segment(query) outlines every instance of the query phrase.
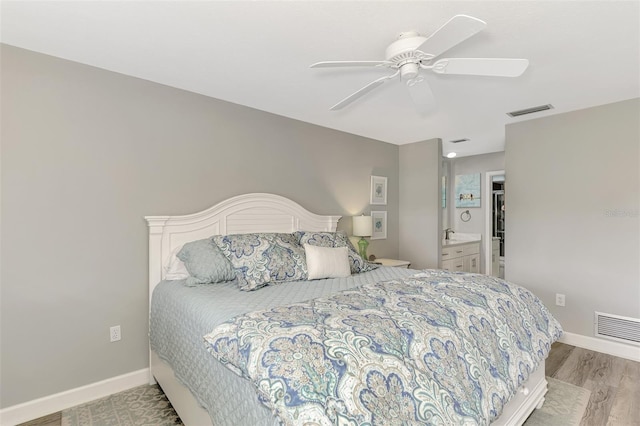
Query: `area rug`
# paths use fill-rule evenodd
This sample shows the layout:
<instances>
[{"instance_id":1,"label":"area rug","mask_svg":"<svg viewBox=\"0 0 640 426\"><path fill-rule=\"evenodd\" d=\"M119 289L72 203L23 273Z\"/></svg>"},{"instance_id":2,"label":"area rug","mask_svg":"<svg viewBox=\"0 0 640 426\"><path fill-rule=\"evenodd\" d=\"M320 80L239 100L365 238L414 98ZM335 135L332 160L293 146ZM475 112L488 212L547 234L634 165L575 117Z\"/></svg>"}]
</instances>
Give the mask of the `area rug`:
<instances>
[{"instance_id":1,"label":"area rug","mask_svg":"<svg viewBox=\"0 0 640 426\"><path fill-rule=\"evenodd\" d=\"M181 421L161 389L156 385L143 385L126 391L111 395L107 397L62 411L61 426L169 426L182 425Z\"/></svg>"},{"instance_id":2,"label":"area rug","mask_svg":"<svg viewBox=\"0 0 640 426\"><path fill-rule=\"evenodd\" d=\"M168 426L183 425L161 389L156 385L150 386L141 386L63 411L61 425L66 426ZM524 426L575 426L579 425L590 397L590 391L552 378L547 377L549 390L543 407L535 411L525 422Z\"/></svg>"},{"instance_id":3,"label":"area rug","mask_svg":"<svg viewBox=\"0 0 640 426\"><path fill-rule=\"evenodd\" d=\"M590 391L586 389L548 377L546 377L548 384L548 390L542 408L534 411L524 424L526 426L555 426L559 425L568 426L580 425L581 420L587 407L590 396Z\"/></svg>"}]
</instances>

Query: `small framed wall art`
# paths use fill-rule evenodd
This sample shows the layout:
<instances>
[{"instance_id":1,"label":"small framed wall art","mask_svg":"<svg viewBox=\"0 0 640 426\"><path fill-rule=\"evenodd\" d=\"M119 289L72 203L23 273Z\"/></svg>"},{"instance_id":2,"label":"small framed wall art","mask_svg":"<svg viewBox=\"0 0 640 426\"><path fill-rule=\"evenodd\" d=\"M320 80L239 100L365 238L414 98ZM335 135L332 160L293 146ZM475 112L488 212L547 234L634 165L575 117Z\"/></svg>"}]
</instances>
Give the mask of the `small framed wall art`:
<instances>
[{"instance_id":1,"label":"small framed wall art","mask_svg":"<svg viewBox=\"0 0 640 426\"><path fill-rule=\"evenodd\" d=\"M377 176L371 176L371 184L370 205L387 205L387 177Z\"/></svg>"},{"instance_id":2,"label":"small framed wall art","mask_svg":"<svg viewBox=\"0 0 640 426\"><path fill-rule=\"evenodd\" d=\"M475 173L477 174L456 175L455 186L455 208L476 207L481 207L480 178L480 173Z\"/></svg>"},{"instance_id":3,"label":"small framed wall art","mask_svg":"<svg viewBox=\"0 0 640 426\"><path fill-rule=\"evenodd\" d=\"M371 211L372 223L372 227L373 225L371 240L382 239L387 239L387 211Z\"/></svg>"}]
</instances>

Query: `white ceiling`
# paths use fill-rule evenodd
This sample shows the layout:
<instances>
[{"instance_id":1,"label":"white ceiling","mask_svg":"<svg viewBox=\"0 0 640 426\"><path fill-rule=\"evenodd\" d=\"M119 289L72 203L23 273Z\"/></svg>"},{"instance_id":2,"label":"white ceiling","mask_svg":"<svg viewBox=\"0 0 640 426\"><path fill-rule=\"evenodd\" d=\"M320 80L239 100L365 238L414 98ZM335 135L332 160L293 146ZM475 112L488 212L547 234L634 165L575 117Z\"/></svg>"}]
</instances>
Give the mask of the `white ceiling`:
<instances>
[{"instance_id":1,"label":"white ceiling","mask_svg":"<svg viewBox=\"0 0 640 426\"><path fill-rule=\"evenodd\" d=\"M504 126L508 123L632 98L640 96L640 1L380 1L281 1L277 2L257 1L2 1L1 5L1 39L4 43L99 67L330 128L396 144L403 144L439 137L445 141L444 151L455 150L462 156L504 150ZM418 114L401 82L393 80L342 110L329 112L329 107L369 82L390 72L386 69L308 69L311 63L326 60L382 60L386 46L395 40L399 32L415 30L427 36L456 14L466 14L486 21L488 28L445 53L442 57L498 57L530 59L530 66L520 78L426 75L439 107L427 117ZM509 118L505 112L550 103L556 109L518 119ZM446 141L468 137L471 141L453 146Z\"/></svg>"}]
</instances>

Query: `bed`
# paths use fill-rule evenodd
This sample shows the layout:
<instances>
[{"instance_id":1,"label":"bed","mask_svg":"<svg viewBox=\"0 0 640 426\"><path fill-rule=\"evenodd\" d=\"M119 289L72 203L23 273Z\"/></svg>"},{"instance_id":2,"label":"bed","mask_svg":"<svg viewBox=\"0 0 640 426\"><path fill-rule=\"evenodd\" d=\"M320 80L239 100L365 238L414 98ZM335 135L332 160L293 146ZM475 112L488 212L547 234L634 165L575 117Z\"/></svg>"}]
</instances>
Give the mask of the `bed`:
<instances>
[{"instance_id":1,"label":"bed","mask_svg":"<svg viewBox=\"0 0 640 426\"><path fill-rule=\"evenodd\" d=\"M289 199L274 194L247 194L231 198L199 213L181 216L146 216L149 228L150 359L150 383L159 383L186 426L262 425L287 423L274 407L260 401L257 391L261 384L250 382L248 371L238 371L223 354L213 354L212 347L235 333L247 333L235 326L252 315L263 315L281 307L307 309L307 303L317 302L324 308L343 295L369 293L373 295L386 289L378 285L402 287L403 291L422 291L425 282L437 284L444 281L496 280L489 277L459 274L453 278L443 271L419 271L401 268L382 267L347 277L301 282L291 281L250 291L239 291L237 283L232 281L211 285L186 286L182 280L171 280L169 267L178 249L186 243L216 236L258 233L335 232L340 216L315 215ZM497 425L521 425L532 411L543 404L547 386L544 373L544 359L536 361L535 370L523 372L522 382L501 408L501 415L490 424ZM562 332L553 318L554 328L548 340L537 342L543 348L537 351L546 354L550 345ZM211 334L214 330L220 333L226 329L230 334ZM486 285L503 285L498 280Z\"/></svg>"}]
</instances>

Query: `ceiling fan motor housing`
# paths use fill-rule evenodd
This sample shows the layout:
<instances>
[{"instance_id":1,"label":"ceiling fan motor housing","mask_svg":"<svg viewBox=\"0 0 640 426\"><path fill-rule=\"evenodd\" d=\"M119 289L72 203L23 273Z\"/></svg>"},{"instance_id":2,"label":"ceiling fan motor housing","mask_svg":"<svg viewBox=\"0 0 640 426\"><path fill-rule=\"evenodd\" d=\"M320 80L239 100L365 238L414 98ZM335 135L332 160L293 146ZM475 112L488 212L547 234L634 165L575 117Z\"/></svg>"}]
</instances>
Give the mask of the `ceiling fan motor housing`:
<instances>
[{"instance_id":1,"label":"ceiling fan motor housing","mask_svg":"<svg viewBox=\"0 0 640 426\"><path fill-rule=\"evenodd\" d=\"M415 50L427 39L416 32L404 32L399 35L397 40L388 46L385 52L386 61L392 62L399 68L402 80L411 80L417 78L419 71L419 64L421 60L430 58L422 52Z\"/></svg>"},{"instance_id":2,"label":"ceiling fan motor housing","mask_svg":"<svg viewBox=\"0 0 640 426\"><path fill-rule=\"evenodd\" d=\"M428 38L421 36L415 32L409 32L407 33L401 33L398 39L387 47L385 54L386 60L392 62L400 61L406 58L407 59L413 55L410 55L416 51L416 49Z\"/></svg>"}]
</instances>

